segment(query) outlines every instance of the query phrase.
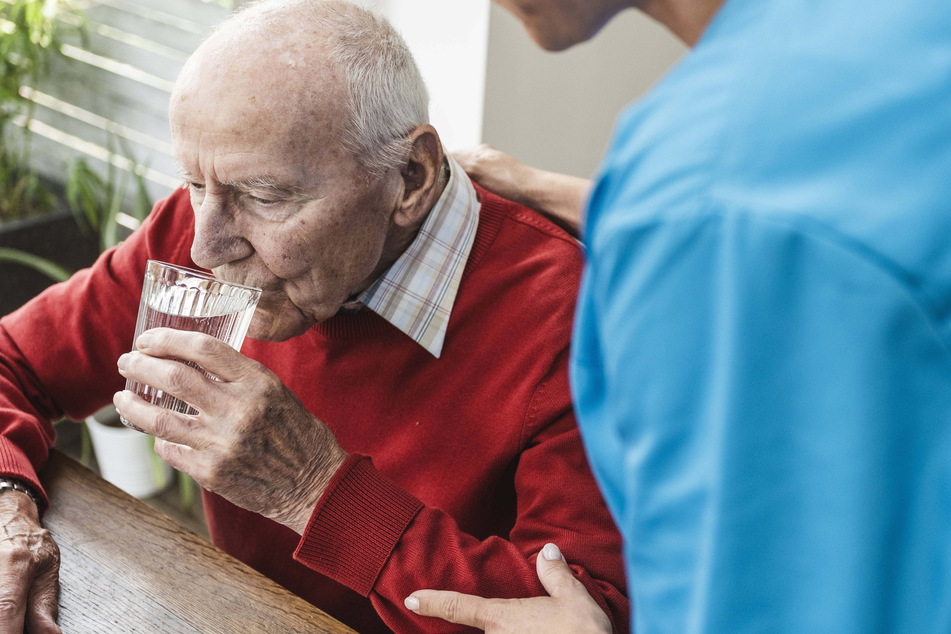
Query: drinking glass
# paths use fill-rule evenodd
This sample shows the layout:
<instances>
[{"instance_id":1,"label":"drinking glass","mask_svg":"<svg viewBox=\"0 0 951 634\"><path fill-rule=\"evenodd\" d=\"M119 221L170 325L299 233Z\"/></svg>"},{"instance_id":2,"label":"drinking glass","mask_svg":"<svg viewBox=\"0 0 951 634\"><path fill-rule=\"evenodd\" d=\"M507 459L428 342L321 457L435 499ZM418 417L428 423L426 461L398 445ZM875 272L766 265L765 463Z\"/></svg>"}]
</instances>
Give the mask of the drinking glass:
<instances>
[{"instance_id":1,"label":"drinking glass","mask_svg":"<svg viewBox=\"0 0 951 634\"><path fill-rule=\"evenodd\" d=\"M134 337L134 342L145 330L161 327L206 333L225 342L236 350L240 349L262 291L253 287L221 281L206 273L175 265L149 259L146 269ZM129 379L125 387L148 402L174 411L192 415L198 412L186 403L160 390ZM192 362L179 360L187 365L198 369L211 379L218 379ZM123 418L123 424L138 429Z\"/></svg>"}]
</instances>

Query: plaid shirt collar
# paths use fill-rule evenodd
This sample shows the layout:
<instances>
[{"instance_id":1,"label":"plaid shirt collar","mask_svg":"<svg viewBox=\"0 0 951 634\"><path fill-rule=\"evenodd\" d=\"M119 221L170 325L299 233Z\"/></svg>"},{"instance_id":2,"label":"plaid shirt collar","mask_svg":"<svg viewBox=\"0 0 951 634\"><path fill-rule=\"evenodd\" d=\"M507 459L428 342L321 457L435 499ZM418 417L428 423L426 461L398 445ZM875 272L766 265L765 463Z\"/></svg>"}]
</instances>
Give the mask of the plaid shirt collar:
<instances>
[{"instance_id":1,"label":"plaid shirt collar","mask_svg":"<svg viewBox=\"0 0 951 634\"><path fill-rule=\"evenodd\" d=\"M475 236L478 223L480 204L474 187L462 168L447 154L450 176L444 191L426 219L413 243L382 276L358 297L357 301L375 312L421 345L436 358L440 356L452 309L461 279Z\"/></svg>"}]
</instances>

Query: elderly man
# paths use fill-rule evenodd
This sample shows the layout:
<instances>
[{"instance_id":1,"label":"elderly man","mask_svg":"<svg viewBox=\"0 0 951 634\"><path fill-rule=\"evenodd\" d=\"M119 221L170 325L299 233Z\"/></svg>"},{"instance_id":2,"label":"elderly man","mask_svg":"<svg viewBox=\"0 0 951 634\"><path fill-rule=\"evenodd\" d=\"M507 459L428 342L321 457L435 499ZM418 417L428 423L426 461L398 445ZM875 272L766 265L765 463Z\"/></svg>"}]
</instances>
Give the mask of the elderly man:
<instances>
[{"instance_id":1,"label":"elderly man","mask_svg":"<svg viewBox=\"0 0 951 634\"><path fill-rule=\"evenodd\" d=\"M402 599L422 585L505 598L543 594L529 557L550 540L561 545L581 582L621 632L627 620L619 539L587 466L572 412L566 375L568 341L581 255L572 239L534 213L478 188L445 156L436 131L428 124L426 91L404 43L385 22L346 2L300 0L257 4L226 23L187 63L172 95L170 127L186 186L158 204L142 229L87 270L0 322L0 471L9 487L0 491L0 514L11 538L2 543L2 600L7 607L0 630L54 630L57 556L37 520L37 505L15 485L45 502L35 470L43 463L53 435L48 421L62 413L80 418L109 400L127 376L190 402L199 412L191 417L158 408L125 391L113 400L126 419L154 436L159 455L203 484L210 534L221 547L363 633L445 631L445 623L406 611ZM224 279L263 287L264 293L242 354L202 334L163 330L144 333L129 353L145 262L151 258L210 269ZM215 382L175 359L190 360L221 379Z\"/></svg>"}]
</instances>

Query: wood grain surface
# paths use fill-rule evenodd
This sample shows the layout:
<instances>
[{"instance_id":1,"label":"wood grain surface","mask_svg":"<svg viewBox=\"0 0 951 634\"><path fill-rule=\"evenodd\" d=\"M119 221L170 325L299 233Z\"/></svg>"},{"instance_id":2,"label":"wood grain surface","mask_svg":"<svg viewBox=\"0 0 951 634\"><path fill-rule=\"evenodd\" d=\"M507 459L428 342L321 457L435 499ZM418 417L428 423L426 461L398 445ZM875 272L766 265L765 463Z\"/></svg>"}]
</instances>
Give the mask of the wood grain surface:
<instances>
[{"instance_id":1,"label":"wood grain surface","mask_svg":"<svg viewBox=\"0 0 951 634\"><path fill-rule=\"evenodd\" d=\"M60 626L66 634L190 633L353 633L349 628L222 551L184 527L122 491L63 454L54 450L41 476L52 502L43 520L61 548Z\"/></svg>"}]
</instances>

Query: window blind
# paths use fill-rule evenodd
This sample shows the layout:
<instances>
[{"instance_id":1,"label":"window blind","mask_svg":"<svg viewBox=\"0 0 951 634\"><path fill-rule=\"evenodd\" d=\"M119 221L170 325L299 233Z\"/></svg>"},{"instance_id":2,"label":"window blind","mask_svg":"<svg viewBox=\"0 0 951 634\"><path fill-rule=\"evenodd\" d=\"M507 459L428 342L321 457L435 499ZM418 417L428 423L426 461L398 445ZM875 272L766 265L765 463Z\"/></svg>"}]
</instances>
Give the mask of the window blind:
<instances>
[{"instance_id":1,"label":"window blind","mask_svg":"<svg viewBox=\"0 0 951 634\"><path fill-rule=\"evenodd\" d=\"M18 119L17 124L28 127L31 138L30 162L43 176L63 183L67 164L81 157L103 175L108 161L125 172L137 164L153 200L164 197L180 182L172 159L168 121L168 103L173 84L183 64L216 24L231 14L229 8L201 0L98 0L80 5L88 19L85 39L78 37L78 21L71 19L63 27L62 59L55 59L50 77L34 87L23 86L20 93L34 104L31 116Z\"/></svg>"}]
</instances>

